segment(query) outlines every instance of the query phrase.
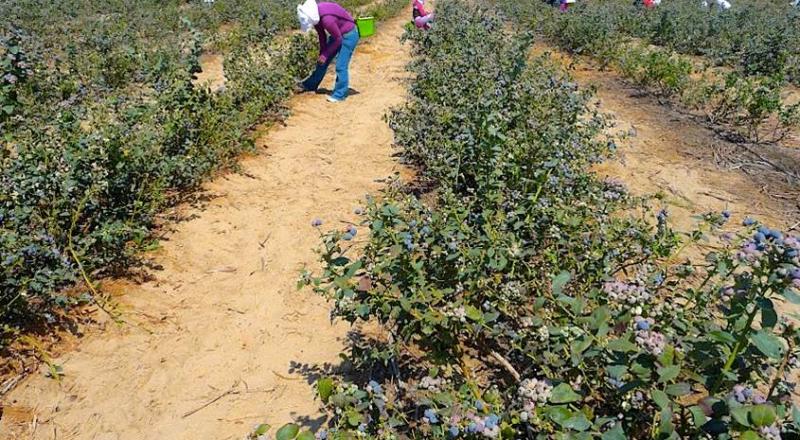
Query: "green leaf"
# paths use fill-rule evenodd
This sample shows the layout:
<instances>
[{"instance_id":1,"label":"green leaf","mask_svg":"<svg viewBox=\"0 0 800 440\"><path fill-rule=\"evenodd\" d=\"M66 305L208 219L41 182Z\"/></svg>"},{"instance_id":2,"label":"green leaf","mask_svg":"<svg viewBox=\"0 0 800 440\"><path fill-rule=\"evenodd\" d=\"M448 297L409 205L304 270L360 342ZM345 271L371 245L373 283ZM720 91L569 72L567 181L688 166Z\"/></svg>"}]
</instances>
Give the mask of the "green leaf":
<instances>
[{"instance_id":1,"label":"green leaf","mask_svg":"<svg viewBox=\"0 0 800 440\"><path fill-rule=\"evenodd\" d=\"M800 408L797 407L797 405L792 405L792 420L794 424L796 427L800 427Z\"/></svg>"},{"instance_id":2,"label":"green leaf","mask_svg":"<svg viewBox=\"0 0 800 440\"><path fill-rule=\"evenodd\" d=\"M689 410L693 417L695 427L700 427L704 425L708 420L706 416L701 407L695 405L690 407Z\"/></svg>"},{"instance_id":3,"label":"green leaf","mask_svg":"<svg viewBox=\"0 0 800 440\"><path fill-rule=\"evenodd\" d=\"M608 322L611 316L607 306L603 306L594 310L592 314L592 329L599 329Z\"/></svg>"},{"instance_id":4,"label":"green leaf","mask_svg":"<svg viewBox=\"0 0 800 440\"><path fill-rule=\"evenodd\" d=\"M758 427L768 426L772 424L776 420L776 416L775 411L773 407L769 405L756 405L750 412L750 419L755 426Z\"/></svg>"},{"instance_id":5,"label":"green leaf","mask_svg":"<svg viewBox=\"0 0 800 440\"><path fill-rule=\"evenodd\" d=\"M775 335L768 331L761 330L751 335L750 338L751 342L755 345L757 349L767 356L774 359L779 359L782 357L783 349L783 345L781 339L775 336Z\"/></svg>"},{"instance_id":6,"label":"green leaf","mask_svg":"<svg viewBox=\"0 0 800 440\"><path fill-rule=\"evenodd\" d=\"M749 415L752 407L750 406L741 406L737 407L730 408L730 413L733 419L739 424L746 427L750 427Z\"/></svg>"},{"instance_id":7,"label":"green leaf","mask_svg":"<svg viewBox=\"0 0 800 440\"><path fill-rule=\"evenodd\" d=\"M669 367L669 366L673 365L675 352L674 347L670 345L666 345L662 354L658 358L659 363L665 367Z\"/></svg>"},{"instance_id":8,"label":"green leaf","mask_svg":"<svg viewBox=\"0 0 800 440\"><path fill-rule=\"evenodd\" d=\"M660 409L664 409L668 407L671 403L669 397L663 391L659 390L652 390L651 395L654 402L658 405Z\"/></svg>"},{"instance_id":9,"label":"green leaf","mask_svg":"<svg viewBox=\"0 0 800 440\"><path fill-rule=\"evenodd\" d=\"M659 428L659 432L668 435L674 433L674 425L672 421L673 413L669 407L662 409L660 414L661 418Z\"/></svg>"},{"instance_id":10,"label":"green leaf","mask_svg":"<svg viewBox=\"0 0 800 440\"><path fill-rule=\"evenodd\" d=\"M483 315L483 319L485 323L490 323L494 321L500 316L500 312L488 312Z\"/></svg>"},{"instance_id":11,"label":"green leaf","mask_svg":"<svg viewBox=\"0 0 800 440\"><path fill-rule=\"evenodd\" d=\"M583 413L584 412L577 411L562 424L564 428L572 429L578 431L584 431L591 427L591 423Z\"/></svg>"},{"instance_id":12,"label":"green leaf","mask_svg":"<svg viewBox=\"0 0 800 440\"><path fill-rule=\"evenodd\" d=\"M664 383L671 381L676 378L677 378L680 372L680 366L675 365L667 367L658 368L659 382Z\"/></svg>"},{"instance_id":13,"label":"green leaf","mask_svg":"<svg viewBox=\"0 0 800 440\"><path fill-rule=\"evenodd\" d=\"M601 436L601 440L627 440L627 436L621 426L618 422L613 428L607 431Z\"/></svg>"},{"instance_id":14,"label":"green leaf","mask_svg":"<svg viewBox=\"0 0 800 440\"><path fill-rule=\"evenodd\" d=\"M329 378L323 378L317 381L317 390L320 397L323 402L327 403L332 393L334 388L334 384L333 379Z\"/></svg>"},{"instance_id":15,"label":"green leaf","mask_svg":"<svg viewBox=\"0 0 800 440\"><path fill-rule=\"evenodd\" d=\"M762 328L773 328L777 323L778 319L777 314L774 308L773 302L769 299L765 298L761 298L756 301L758 305L761 310Z\"/></svg>"},{"instance_id":16,"label":"green leaf","mask_svg":"<svg viewBox=\"0 0 800 440\"><path fill-rule=\"evenodd\" d=\"M628 368L626 365L612 365L607 367L606 366L606 371L611 378L619 379L627 372Z\"/></svg>"},{"instance_id":17,"label":"green leaf","mask_svg":"<svg viewBox=\"0 0 800 440\"><path fill-rule=\"evenodd\" d=\"M555 296L560 296L564 288L571 278L571 274L567 271L563 271L555 277L552 282L552 291Z\"/></svg>"},{"instance_id":18,"label":"green leaf","mask_svg":"<svg viewBox=\"0 0 800 440\"><path fill-rule=\"evenodd\" d=\"M739 436L739 440L760 440L761 438L757 433L751 430L749 430L744 432Z\"/></svg>"},{"instance_id":19,"label":"green leaf","mask_svg":"<svg viewBox=\"0 0 800 440\"><path fill-rule=\"evenodd\" d=\"M583 398L574 391L570 385L566 383L561 383L553 389L550 398L550 402L558 404L575 402L580 400Z\"/></svg>"},{"instance_id":20,"label":"green leaf","mask_svg":"<svg viewBox=\"0 0 800 440\"><path fill-rule=\"evenodd\" d=\"M253 434L257 436L265 434L270 430L271 426L267 424L261 424L256 427L256 428L253 433Z\"/></svg>"},{"instance_id":21,"label":"green leaf","mask_svg":"<svg viewBox=\"0 0 800 440\"><path fill-rule=\"evenodd\" d=\"M637 346L631 342L626 339L613 339L608 342L607 347L610 351L625 352L637 351Z\"/></svg>"},{"instance_id":22,"label":"green leaf","mask_svg":"<svg viewBox=\"0 0 800 440\"><path fill-rule=\"evenodd\" d=\"M709 336L714 340L724 343L729 344L734 344L736 341L735 337L731 334L724 331L718 330L716 331L709 332Z\"/></svg>"},{"instance_id":23,"label":"green leaf","mask_svg":"<svg viewBox=\"0 0 800 440\"><path fill-rule=\"evenodd\" d=\"M557 424L561 425L565 422L572 416L572 412L564 406L556 406L550 408L548 412L548 416Z\"/></svg>"},{"instance_id":24,"label":"green leaf","mask_svg":"<svg viewBox=\"0 0 800 440\"><path fill-rule=\"evenodd\" d=\"M651 382L652 371L650 367L643 365L637 361L634 361L630 368L630 371L643 381L647 382Z\"/></svg>"},{"instance_id":25,"label":"green leaf","mask_svg":"<svg viewBox=\"0 0 800 440\"><path fill-rule=\"evenodd\" d=\"M309 431L308 432L307 430L302 432L297 436L296 440L315 440L315 435Z\"/></svg>"},{"instance_id":26,"label":"green leaf","mask_svg":"<svg viewBox=\"0 0 800 440\"><path fill-rule=\"evenodd\" d=\"M681 396L686 395L691 393L691 386L687 383L679 383L673 384L666 386L665 391L668 394L674 396Z\"/></svg>"},{"instance_id":27,"label":"green leaf","mask_svg":"<svg viewBox=\"0 0 800 440\"><path fill-rule=\"evenodd\" d=\"M471 305L466 305L465 307L466 317L473 321L479 321L482 319L483 315L480 310L475 307Z\"/></svg>"},{"instance_id":28,"label":"green leaf","mask_svg":"<svg viewBox=\"0 0 800 440\"><path fill-rule=\"evenodd\" d=\"M347 265L350 261L347 257L341 257L341 256L332 260L330 263L333 266L343 266Z\"/></svg>"},{"instance_id":29,"label":"green leaf","mask_svg":"<svg viewBox=\"0 0 800 440\"><path fill-rule=\"evenodd\" d=\"M588 337L584 337L584 338L573 341L570 345L571 353L574 361L580 362L581 356L582 353L592 345L592 339Z\"/></svg>"},{"instance_id":30,"label":"green leaf","mask_svg":"<svg viewBox=\"0 0 800 440\"><path fill-rule=\"evenodd\" d=\"M580 431L584 431L589 428L591 424L584 414L580 411L574 412L571 411L564 406L558 406L556 407L551 407L548 412L549 417L556 423L564 428Z\"/></svg>"},{"instance_id":31,"label":"green leaf","mask_svg":"<svg viewBox=\"0 0 800 440\"><path fill-rule=\"evenodd\" d=\"M349 266L348 265L347 271L344 276L344 277L349 278L353 277L358 270L363 266L363 261L359 259L354 262Z\"/></svg>"},{"instance_id":32,"label":"green leaf","mask_svg":"<svg viewBox=\"0 0 800 440\"><path fill-rule=\"evenodd\" d=\"M362 418L361 414L352 409L347 411L346 415L348 424L353 427L356 427L360 425L362 421Z\"/></svg>"},{"instance_id":33,"label":"green leaf","mask_svg":"<svg viewBox=\"0 0 800 440\"><path fill-rule=\"evenodd\" d=\"M293 440L297 435L299 431L299 426L295 424L290 423L285 425L278 430L276 434L276 440Z\"/></svg>"}]
</instances>

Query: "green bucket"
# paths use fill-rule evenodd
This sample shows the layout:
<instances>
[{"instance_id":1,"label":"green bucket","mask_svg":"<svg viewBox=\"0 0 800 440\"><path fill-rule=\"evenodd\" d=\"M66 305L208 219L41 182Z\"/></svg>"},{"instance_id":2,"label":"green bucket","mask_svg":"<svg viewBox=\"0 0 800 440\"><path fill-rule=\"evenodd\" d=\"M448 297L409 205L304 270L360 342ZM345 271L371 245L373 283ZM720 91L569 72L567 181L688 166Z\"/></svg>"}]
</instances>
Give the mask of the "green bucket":
<instances>
[{"instance_id":1,"label":"green bucket","mask_svg":"<svg viewBox=\"0 0 800 440\"><path fill-rule=\"evenodd\" d=\"M359 32L359 37L367 37L372 36L375 32L375 21L374 17L360 17L356 19L356 25Z\"/></svg>"}]
</instances>

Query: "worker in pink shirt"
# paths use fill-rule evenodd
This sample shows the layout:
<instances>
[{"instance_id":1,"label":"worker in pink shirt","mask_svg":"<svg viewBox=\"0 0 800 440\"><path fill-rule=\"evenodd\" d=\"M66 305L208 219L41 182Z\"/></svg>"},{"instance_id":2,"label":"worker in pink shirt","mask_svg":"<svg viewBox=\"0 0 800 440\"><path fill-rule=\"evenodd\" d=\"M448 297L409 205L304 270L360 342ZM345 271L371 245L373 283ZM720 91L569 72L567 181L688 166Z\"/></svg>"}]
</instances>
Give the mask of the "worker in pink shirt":
<instances>
[{"instance_id":1,"label":"worker in pink shirt","mask_svg":"<svg viewBox=\"0 0 800 440\"><path fill-rule=\"evenodd\" d=\"M425 10L424 5L424 0L412 0L412 17L417 28L426 29L430 29L430 23L434 17L433 12L429 13Z\"/></svg>"},{"instance_id":2,"label":"worker in pink shirt","mask_svg":"<svg viewBox=\"0 0 800 440\"><path fill-rule=\"evenodd\" d=\"M298 6L297 11L302 32L308 32L312 27L317 31L319 39L319 55L316 68L312 74L300 84L305 91L316 91L323 79L331 62L335 58L336 78L333 93L327 98L329 102L340 102L347 97L349 90L349 64L359 40L359 34L352 16L340 5L330 2L322 2L317 4L312 0L308 0L303 4Z\"/></svg>"}]
</instances>

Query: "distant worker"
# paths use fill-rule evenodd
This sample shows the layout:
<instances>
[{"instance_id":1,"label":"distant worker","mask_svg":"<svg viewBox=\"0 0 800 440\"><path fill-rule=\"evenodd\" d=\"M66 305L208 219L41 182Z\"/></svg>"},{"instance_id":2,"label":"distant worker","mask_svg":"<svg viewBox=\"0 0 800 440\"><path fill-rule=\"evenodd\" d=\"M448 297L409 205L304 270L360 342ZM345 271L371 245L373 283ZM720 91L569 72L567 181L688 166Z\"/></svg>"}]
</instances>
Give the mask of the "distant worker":
<instances>
[{"instance_id":1,"label":"distant worker","mask_svg":"<svg viewBox=\"0 0 800 440\"><path fill-rule=\"evenodd\" d=\"M731 3L726 0L715 0L715 4L721 9L723 10L727 10L731 8L732 7ZM710 3L706 0L705 0L701 3L703 7L708 8Z\"/></svg>"},{"instance_id":2,"label":"distant worker","mask_svg":"<svg viewBox=\"0 0 800 440\"><path fill-rule=\"evenodd\" d=\"M334 90L327 100L333 103L343 101L349 94L349 65L354 52L359 41L359 33L351 14L338 4L330 2L322 2L318 4L313 0L308 0L297 7L298 18L302 32L309 32L312 27L317 31L319 39L319 55L314 72L300 84L304 91L316 91L326 74L328 67L334 58L336 58L335 70L336 76Z\"/></svg>"},{"instance_id":3,"label":"distant worker","mask_svg":"<svg viewBox=\"0 0 800 440\"><path fill-rule=\"evenodd\" d=\"M412 0L412 18L417 28L424 29L430 29L431 25L431 21L433 20L434 16L433 12L429 13L425 10L424 5L424 0Z\"/></svg>"}]
</instances>

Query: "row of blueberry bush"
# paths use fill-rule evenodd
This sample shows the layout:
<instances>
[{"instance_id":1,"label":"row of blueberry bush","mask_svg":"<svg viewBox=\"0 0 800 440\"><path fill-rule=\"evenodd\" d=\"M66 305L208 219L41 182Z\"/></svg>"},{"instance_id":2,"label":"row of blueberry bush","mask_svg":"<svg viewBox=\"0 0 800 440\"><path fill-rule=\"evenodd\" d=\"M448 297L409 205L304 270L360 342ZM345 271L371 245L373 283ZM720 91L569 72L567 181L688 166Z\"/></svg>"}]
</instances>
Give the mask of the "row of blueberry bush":
<instances>
[{"instance_id":1,"label":"row of blueberry bush","mask_svg":"<svg viewBox=\"0 0 800 440\"><path fill-rule=\"evenodd\" d=\"M758 0L736 0L730 9L719 8L713 1L707 6L692 0L677 0L663 3L652 9L624 0L606 0L598 2L586 2L579 4L580 14L586 15L594 29L582 37L584 43L590 44L594 36L611 33L641 39L646 43L661 46L683 54L701 56L716 65L733 67L747 75L780 76L796 84L800 81L800 44L798 40L800 9L792 6L787 2L770 2ZM521 8L529 8L532 4L521 4ZM521 16L528 21L532 16Z\"/></svg>"},{"instance_id":2,"label":"row of blueberry bush","mask_svg":"<svg viewBox=\"0 0 800 440\"><path fill-rule=\"evenodd\" d=\"M698 2L679 0L649 10L620 1L582 2L565 14L539 2L498 2L524 29L535 29L551 43L574 54L589 56L599 61L602 67L611 67L638 86L663 98L672 99L691 111L697 112L714 125L728 126L740 139L756 142L779 142L800 125L800 106L787 97L787 83L795 77L791 66L798 63L800 47L793 40L798 14L795 10L773 5L763 6L756 2L742 1L729 11L699 6ZM748 64L734 69L713 66L721 63L712 50L703 50L705 41L728 42L731 46L725 59L743 60ZM700 53L707 56L701 62L690 56ZM774 41L773 35L783 35L787 41ZM700 52L690 52L689 46Z\"/></svg>"},{"instance_id":3,"label":"row of blueberry bush","mask_svg":"<svg viewBox=\"0 0 800 440\"><path fill-rule=\"evenodd\" d=\"M389 117L403 160L418 169L419 180L412 188L394 181L379 198L367 198L361 224L321 233L322 270L302 274L301 282L333 302L332 318L379 326L385 333L369 332L354 338L343 357L354 373L347 379L321 378L316 385L320 400L333 417L316 438L437 438L676 439L681 438L760 439L798 438L800 411L791 401L800 335L783 311L800 302L800 240L747 218L735 227L730 211L699 214L696 229L681 233L670 228L668 211L651 198L632 196L619 181L598 178L588 168L614 154L614 142L604 135L608 121L591 106L591 96L545 58L529 58L532 34L509 32L505 19L493 9L459 0L445 0L437 4L437 23L430 31L409 33L414 55L410 68L415 75L407 102ZM288 424L277 433L280 440L312 434ZM267 436L268 426L261 425L252 437Z\"/></svg>"},{"instance_id":4,"label":"row of blueberry bush","mask_svg":"<svg viewBox=\"0 0 800 440\"><path fill-rule=\"evenodd\" d=\"M142 249L154 244L151 231L161 212L221 168L234 166L239 155L254 148L251 130L259 122L285 116L284 102L290 95L295 81L313 68L314 37L283 33L296 25L294 2L241 0L216 2L91 0L46 1L18 0L0 3L0 17L9 18L0 32L0 222L0 347L20 328L55 322L64 308L96 300L86 288L64 290L77 282L81 283L128 268ZM214 92L194 79L200 68L200 55L209 48L224 55L225 87ZM342 3L349 8L366 7L384 17L398 12L406 2L394 0L370 6L366 0L353 0Z\"/></svg>"}]
</instances>

